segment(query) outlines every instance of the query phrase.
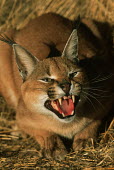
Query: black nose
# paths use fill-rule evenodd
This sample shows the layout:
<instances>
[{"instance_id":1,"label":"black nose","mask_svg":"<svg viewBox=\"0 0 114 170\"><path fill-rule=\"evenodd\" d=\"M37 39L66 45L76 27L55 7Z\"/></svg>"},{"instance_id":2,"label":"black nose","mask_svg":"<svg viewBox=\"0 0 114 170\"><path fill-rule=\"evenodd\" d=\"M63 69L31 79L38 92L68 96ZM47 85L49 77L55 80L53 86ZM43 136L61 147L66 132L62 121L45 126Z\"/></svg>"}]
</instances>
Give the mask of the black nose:
<instances>
[{"instance_id":1,"label":"black nose","mask_svg":"<svg viewBox=\"0 0 114 170\"><path fill-rule=\"evenodd\" d=\"M67 82L63 83L60 83L59 85L66 94L67 95L69 95L70 87L71 87L71 83Z\"/></svg>"}]
</instances>

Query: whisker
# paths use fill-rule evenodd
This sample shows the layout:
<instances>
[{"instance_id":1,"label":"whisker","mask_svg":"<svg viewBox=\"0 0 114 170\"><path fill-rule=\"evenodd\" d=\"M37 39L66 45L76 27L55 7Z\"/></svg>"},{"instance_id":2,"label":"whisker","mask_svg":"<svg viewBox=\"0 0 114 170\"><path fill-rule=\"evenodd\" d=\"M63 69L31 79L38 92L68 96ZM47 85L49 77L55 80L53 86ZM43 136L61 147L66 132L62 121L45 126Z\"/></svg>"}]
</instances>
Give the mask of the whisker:
<instances>
[{"instance_id":1,"label":"whisker","mask_svg":"<svg viewBox=\"0 0 114 170\"><path fill-rule=\"evenodd\" d=\"M112 74L111 74L107 76L102 78L95 81L91 81L92 84L95 83L99 82L104 81L112 77L114 75Z\"/></svg>"},{"instance_id":2,"label":"whisker","mask_svg":"<svg viewBox=\"0 0 114 170\"><path fill-rule=\"evenodd\" d=\"M104 109L103 105L98 101L100 100L97 100L97 98L90 94L84 91L82 92L96 100L102 107Z\"/></svg>"},{"instance_id":3,"label":"whisker","mask_svg":"<svg viewBox=\"0 0 114 170\"><path fill-rule=\"evenodd\" d=\"M82 89L84 90L88 90L88 93L90 93L96 96L99 96L100 98L105 97L111 97L112 95L113 94L108 91L106 91L98 89L84 88ZM99 91L99 95L98 93ZM106 94L107 94L107 95L106 96Z\"/></svg>"},{"instance_id":4,"label":"whisker","mask_svg":"<svg viewBox=\"0 0 114 170\"><path fill-rule=\"evenodd\" d=\"M101 92L110 92L108 91L107 91L95 88L91 87L87 87L86 89L85 87L82 89L88 90Z\"/></svg>"},{"instance_id":5,"label":"whisker","mask_svg":"<svg viewBox=\"0 0 114 170\"><path fill-rule=\"evenodd\" d=\"M91 91L88 92L96 96L102 96L98 94Z\"/></svg>"},{"instance_id":6,"label":"whisker","mask_svg":"<svg viewBox=\"0 0 114 170\"><path fill-rule=\"evenodd\" d=\"M103 93L98 94L93 92L89 91L89 93L95 96L97 96L97 98L108 98L112 96L113 95L103 95Z\"/></svg>"},{"instance_id":7,"label":"whisker","mask_svg":"<svg viewBox=\"0 0 114 170\"><path fill-rule=\"evenodd\" d=\"M93 107L96 112L96 109L94 105L88 96L83 94L83 97L89 101L89 102Z\"/></svg>"},{"instance_id":8,"label":"whisker","mask_svg":"<svg viewBox=\"0 0 114 170\"><path fill-rule=\"evenodd\" d=\"M100 73L98 76L90 80L93 81L97 79L102 75Z\"/></svg>"}]
</instances>

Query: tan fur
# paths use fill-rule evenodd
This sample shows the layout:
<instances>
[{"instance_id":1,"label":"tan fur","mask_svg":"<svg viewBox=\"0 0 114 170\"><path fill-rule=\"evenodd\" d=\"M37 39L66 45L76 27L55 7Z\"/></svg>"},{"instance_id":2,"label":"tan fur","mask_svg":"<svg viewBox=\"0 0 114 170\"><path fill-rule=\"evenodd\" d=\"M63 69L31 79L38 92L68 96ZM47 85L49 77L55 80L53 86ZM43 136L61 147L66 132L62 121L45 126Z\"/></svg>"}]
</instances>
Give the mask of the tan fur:
<instances>
[{"instance_id":1,"label":"tan fur","mask_svg":"<svg viewBox=\"0 0 114 170\"><path fill-rule=\"evenodd\" d=\"M56 57L57 53L61 54L70 35L73 29L73 22L66 19L58 15L53 14L45 14L30 22L25 28L20 31L16 31L12 30L6 33L5 33L8 37L13 38L16 43L24 47L40 60L38 64L34 65L35 58L33 62L30 58L28 69L29 75L24 83L23 82L18 70L13 51L17 51L21 54L24 50L14 44L13 48L4 42L0 42L0 91L8 103L16 109L17 113L16 117L19 128L28 134L32 135L37 140L41 147L44 155L48 157L53 156L56 158L62 158L67 152L60 136L71 139L74 138L73 149L76 150L80 148L83 141L90 138L95 138L97 131L102 119L108 114L113 104L113 87L114 83L113 74L113 63L108 61L110 60L112 55L110 47L106 49L104 45L104 40L94 22L83 19L78 31L79 42L78 45L78 56L79 60L86 58L91 58L95 56L99 57L98 61L98 65L91 63L95 66L95 70L92 68L82 68L65 56L61 57ZM69 118L68 121L59 119L56 115L44 106L44 101L48 99L47 93L51 93L49 88L54 89L53 98L49 99L52 101L60 98L66 96L64 89L60 84L64 84L66 92L68 91L69 85L63 83L65 79L66 83L71 83L70 90L71 94L76 95L80 95L81 91L79 84L82 84L84 88L88 89L90 82L90 78L88 78L88 71L94 81L96 81L100 74L106 77L109 73L110 69L111 76L104 81L99 82L95 87L97 89L97 98L100 94L100 99L91 98L91 99L82 96L80 101L76 107L77 114L73 117ZM41 78L50 77L54 82L47 83L42 81ZM79 72L71 81L68 75L71 72ZM108 95L108 100L104 99L102 90L107 91L106 95ZM65 49L64 55L71 52L69 49ZM99 89L98 86L103 86L103 88ZM46 57L52 55L51 59ZM74 42L71 42L71 49ZM55 50L52 54L52 47ZM28 63L24 62L26 66ZM90 27L89 31L87 27ZM91 91L95 93L96 91Z\"/></svg>"}]
</instances>

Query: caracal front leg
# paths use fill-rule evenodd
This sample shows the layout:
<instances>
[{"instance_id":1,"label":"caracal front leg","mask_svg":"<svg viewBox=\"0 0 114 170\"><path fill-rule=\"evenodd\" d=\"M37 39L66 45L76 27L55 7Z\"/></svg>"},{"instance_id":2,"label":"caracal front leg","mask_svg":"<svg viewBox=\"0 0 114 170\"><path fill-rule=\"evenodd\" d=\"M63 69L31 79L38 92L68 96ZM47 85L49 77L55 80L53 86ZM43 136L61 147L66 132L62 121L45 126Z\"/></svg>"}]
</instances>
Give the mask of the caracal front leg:
<instances>
[{"instance_id":1,"label":"caracal front leg","mask_svg":"<svg viewBox=\"0 0 114 170\"><path fill-rule=\"evenodd\" d=\"M39 131L38 130L35 136L34 136L37 141L40 145L41 149L41 155L48 158L60 159L64 159L64 157L67 153L67 151L62 141L59 136L50 132L42 130Z\"/></svg>"},{"instance_id":2,"label":"caracal front leg","mask_svg":"<svg viewBox=\"0 0 114 170\"><path fill-rule=\"evenodd\" d=\"M86 142L91 140L91 142L95 139L97 135L97 131L99 126L101 123L101 121L99 120L95 120L92 122L80 132L79 133L75 135L73 143L73 150L76 151L84 147L86 143Z\"/></svg>"}]
</instances>

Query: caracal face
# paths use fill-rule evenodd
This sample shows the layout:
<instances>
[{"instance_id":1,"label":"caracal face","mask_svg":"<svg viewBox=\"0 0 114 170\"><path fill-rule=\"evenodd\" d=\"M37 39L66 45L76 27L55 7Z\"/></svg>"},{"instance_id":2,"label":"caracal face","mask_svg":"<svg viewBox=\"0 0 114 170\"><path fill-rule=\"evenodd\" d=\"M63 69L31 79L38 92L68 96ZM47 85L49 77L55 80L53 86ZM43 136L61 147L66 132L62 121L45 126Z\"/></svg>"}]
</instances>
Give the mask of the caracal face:
<instances>
[{"instance_id":1,"label":"caracal face","mask_svg":"<svg viewBox=\"0 0 114 170\"><path fill-rule=\"evenodd\" d=\"M52 116L60 121L68 122L73 120L75 116L76 114L77 116L77 108L81 100L82 96L82 91L83 87L86 83L85 82L85 75L83 69L81 69L79 65L78 52L78 42L77 29L74 29L71 34L60 57L57 57L47 58L41 61L24 48L8 38L7 39L1 38L1 40L12 45L18 69L21 76L22 76L23 82L21 89L22 98L27 109L32 113L38 114L42 114L48 116Z\"/></svg>"},{"instance_id":2,"label":"caracal face","mask_svg":"<svg viewBox=\"0 0 114 170\"><path fill-rule=\"evenodd\" d=\"M31 112L34 112L40 114L45 114L49 116L52 116L60 121L68 122L73 120L76 114L77 108L81 100L81 96L83 87L86 81L86 77L83 70L75 63L74 63L70 60L64 57L54 57L52 58L48 58L42 61L40 61L36 64L35 68L29 78L23 83L21 88L22 94L23 99L26 106Z\"/></svg>"}]
</instances>

